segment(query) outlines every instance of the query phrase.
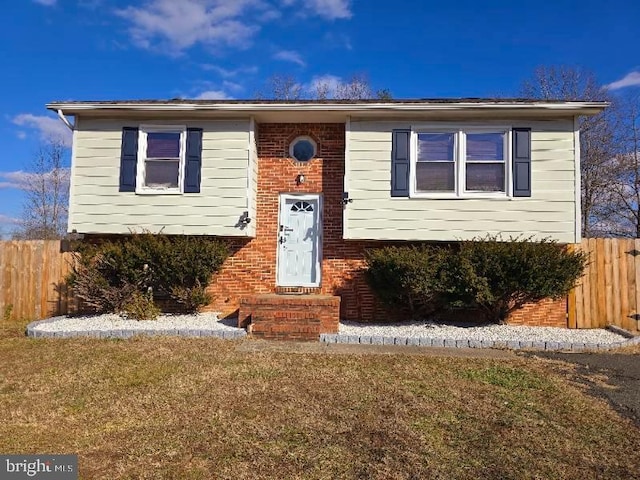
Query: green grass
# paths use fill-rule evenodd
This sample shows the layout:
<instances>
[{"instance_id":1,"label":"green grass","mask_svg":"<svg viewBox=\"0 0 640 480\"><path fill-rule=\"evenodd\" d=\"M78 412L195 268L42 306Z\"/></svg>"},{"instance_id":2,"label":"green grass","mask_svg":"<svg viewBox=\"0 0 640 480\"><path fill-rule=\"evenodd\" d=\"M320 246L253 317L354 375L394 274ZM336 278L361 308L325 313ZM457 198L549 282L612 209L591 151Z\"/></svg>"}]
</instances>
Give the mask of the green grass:
<instances>
[{"instance_id":1,"label":"green grass","mask_svg":"<svg viewBox=\"0 0 640 480\"><path fill-rule=\"evenodd\" d=\"M311 478L414 479L627 479L640 477L640 432L627 420L617 415L603 401L591 398L550 370L545 362L518 358L511 360L442 358L402 355L341 355L236 351L237 343L212 339L144 338L121 341L89 339L37 340L20 337L19 330L0 338L0 408L4 415L0 427L0 451L22 453L79 453L81 479Z\"/></svg>"}]
</instances>

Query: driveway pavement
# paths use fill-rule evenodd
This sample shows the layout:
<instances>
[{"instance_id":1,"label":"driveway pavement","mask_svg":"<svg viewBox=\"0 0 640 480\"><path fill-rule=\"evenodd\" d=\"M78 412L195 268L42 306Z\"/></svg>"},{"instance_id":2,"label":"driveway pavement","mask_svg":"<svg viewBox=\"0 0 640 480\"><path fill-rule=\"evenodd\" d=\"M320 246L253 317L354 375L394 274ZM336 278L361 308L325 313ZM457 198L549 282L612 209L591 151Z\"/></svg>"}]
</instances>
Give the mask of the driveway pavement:
<instances>
[{"instance_id":1,"label":"driveway pavement","mask_svg":"<svg viewBox=\"0 0 640 480\"><path fill-rule=\"evenodd\" d=\"M580 382L587 386L590 393L606 399L617 411L633 420L640 428L640 355L626 354L591 353L569 353L538 352L524 354L555 360L577 365L576 374L572 379ZM566 371L560 372L567 375Z\"/></svg>"}]
</instances>

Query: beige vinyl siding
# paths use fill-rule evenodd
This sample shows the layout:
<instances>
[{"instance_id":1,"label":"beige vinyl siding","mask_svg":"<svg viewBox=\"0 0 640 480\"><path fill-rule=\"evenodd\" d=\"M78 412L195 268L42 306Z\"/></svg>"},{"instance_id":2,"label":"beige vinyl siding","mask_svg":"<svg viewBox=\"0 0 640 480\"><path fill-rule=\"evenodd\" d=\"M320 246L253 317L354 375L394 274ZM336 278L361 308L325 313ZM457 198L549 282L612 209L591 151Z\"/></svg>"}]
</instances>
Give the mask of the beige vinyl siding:
<instances>
[{"instance_id":1,"label":"beige vinyl siding","mask_svg":"<svg viewBox=\"0 0 640 480\"><path fill-rule=\"evenodd\" d=\"M345 209L345 239L403 240L423 240L444 241L474 238L491 234L500 234L504 237L522 235L540 238L549 237L562 242L573 243L576 238L576 214L574 128L573 118L555 120L517 121L495 121L497 125L532 128L532 196L525 198L494 198L490 199L470 198L442 199L414 198L390 198L392 129L413 127L409 122L380 122L351 120L351 132L348 144L349 168L346 188L352 201Z\"/></svg>"},{"instance_id":2,"label":"beige vinyl siding","mask_svg":"<svg viewBox=\"0 0 640 480\"><path fill-rule=\"evenodd\" d=\"M72 171L72 189L69 224L69 229L82 233L120 234L143 229L170 234L216 235L227 236L250 236L252 231L247 228L239 229L236 225L242 213L249 210L248 200L250 152L249 131L249 119L217 121L207 120L156 120L150 119L127 121L83 118L79 117L76 124ZM203 129L201 185L201 193L169 194L138 194L131 192L119 192L120 164L120 153L122 137L122 126L157 125L180 125Z\"/></svg>"}]
</instances>

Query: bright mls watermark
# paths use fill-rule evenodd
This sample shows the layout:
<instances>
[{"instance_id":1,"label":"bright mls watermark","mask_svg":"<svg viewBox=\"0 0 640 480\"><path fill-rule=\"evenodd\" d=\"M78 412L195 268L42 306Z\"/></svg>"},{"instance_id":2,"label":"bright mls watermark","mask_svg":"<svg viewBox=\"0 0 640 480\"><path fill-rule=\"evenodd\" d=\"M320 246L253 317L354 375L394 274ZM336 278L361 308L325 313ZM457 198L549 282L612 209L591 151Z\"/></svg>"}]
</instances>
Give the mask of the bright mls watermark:
<instances>
[{"instance_id":1,"label":"bright mls watermark","mask_svg":"<svg viewBox=\"0 0 640 480\"><path fill-rule=\"evenodd\" d=\"M46 480L78 480L78 455L0 455L0 480L29 480L33 479L37 480L41 479Z\"/></svg>"}]
</instances>

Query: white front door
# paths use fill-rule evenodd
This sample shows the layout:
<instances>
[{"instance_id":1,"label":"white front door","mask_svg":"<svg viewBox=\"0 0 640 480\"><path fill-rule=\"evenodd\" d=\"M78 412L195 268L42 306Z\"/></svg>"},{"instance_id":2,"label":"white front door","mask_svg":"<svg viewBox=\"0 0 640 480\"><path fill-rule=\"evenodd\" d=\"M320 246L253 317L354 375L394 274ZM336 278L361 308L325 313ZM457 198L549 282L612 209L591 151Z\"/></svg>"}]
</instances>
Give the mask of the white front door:
<instances>
[{"instance_id":1,"label":"white front door","mask_svg":"<svg viewBox=\"0 0 640 480\"><path fill-rule=\"evenodd\" d=\"M280 199L280 209L278 231L277 282L278 286L294 286L307 287L320 286L320 258L321 236L320 212L321 204L319 195L303 195L281 194Z\"/></svg>"}]
</instances>

